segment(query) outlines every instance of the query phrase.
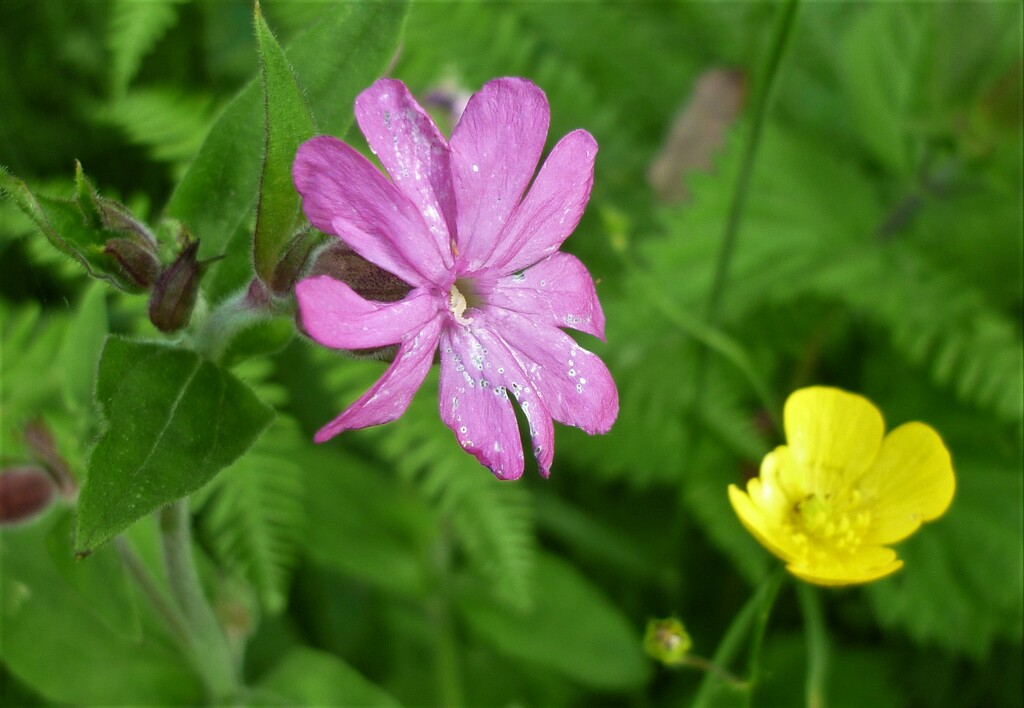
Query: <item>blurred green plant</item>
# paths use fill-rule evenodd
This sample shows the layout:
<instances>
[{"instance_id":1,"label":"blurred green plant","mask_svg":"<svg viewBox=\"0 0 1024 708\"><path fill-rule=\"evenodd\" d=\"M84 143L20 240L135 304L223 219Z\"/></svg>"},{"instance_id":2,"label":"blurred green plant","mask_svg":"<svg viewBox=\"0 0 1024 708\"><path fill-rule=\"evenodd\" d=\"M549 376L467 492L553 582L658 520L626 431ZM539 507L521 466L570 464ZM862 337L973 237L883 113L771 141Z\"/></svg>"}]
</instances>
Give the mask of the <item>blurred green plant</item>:
<instances>
[{"instance_id":1,"label":"blurred green plant","mask_svg":"<svg viewBox=\"0 0 1024 708\"><path fill-rule=\"evenodd\" d=\"M74 494L58 494L39 518L0 530L0 696L5 703L199 703L210 688L173 626L176 605L152 508L210 480L188 500L198 578L251 704L582 705L605 702L663 705L743 700L737 692L644 662L641 636L649 616L679 615L698 649L719 646L715 664L730 668L745 649L761 594L743 603L770 563L730 510L725 489L744 480L781 437L765 404L813 382L859 391L879 404L890 426L920 418L940 432L953 455L959 491L947 516L898 548L906 568L862 590L781 592L764 640L756 703L789 705L823 697L832 705L1021 705L1024 625L1024 266L1021 11L1020 4L808 4L800 11L766 122L716 319L703 321L751 119L751 101L726 126L710 168L685 172L685 201L663 203L646 177L699 77L726 68L755 97L778 8L770 3L699 4L335 3L266 0L254 34L247 0L80 3L6 2L0 30L0 161L6 168L0 214L0 467L66 468L82 488L78 521ZM596 439L563 428L553 478L500 485L451 444L428 394L416 398L401 424L313 447L312 432L378 377L379 362L345 361L296 339L287 303L273 316L244 315L267 292L249 287L255 275L280 296L270 264L304 238L287 185L288 149L305 134L291 74L318 131L346 137L355 94L386 70L423 98L470 92L495 75L527 75L548 93L555 136L584 126L601 145L591 206L568 246L594 273L608 320L608 344L599 349L618 382L622 410L612 433ZM210 469L182 454L174 462L192 481L121 519L97 521L94 495L111 468L91 469L107 448L100 403L118 399L105 372L104 344L168 357L274 412L274 423ZM82 222L93 189L152 233L162 268L194 237L208 265L187 337L202 333L204 359L147 322L147 295L112 290L56 251L15 203L27 195ZM268 144L263 89L273 71L293 125ZM80 244L92 269L124 281L116 259L90 248L110 241L101 217ZM116 541L75 562L72 529L92 524L109 537L135 520ZM274 230L268 257L252 257L258 207ZM90 187L75 190L75 159L89 169ZM137 425L176 421L147 406ZM204 413L186 416L197 428L224 423ZM438 121L453 120L440 101Z\"/></svg>"}]
</instances>

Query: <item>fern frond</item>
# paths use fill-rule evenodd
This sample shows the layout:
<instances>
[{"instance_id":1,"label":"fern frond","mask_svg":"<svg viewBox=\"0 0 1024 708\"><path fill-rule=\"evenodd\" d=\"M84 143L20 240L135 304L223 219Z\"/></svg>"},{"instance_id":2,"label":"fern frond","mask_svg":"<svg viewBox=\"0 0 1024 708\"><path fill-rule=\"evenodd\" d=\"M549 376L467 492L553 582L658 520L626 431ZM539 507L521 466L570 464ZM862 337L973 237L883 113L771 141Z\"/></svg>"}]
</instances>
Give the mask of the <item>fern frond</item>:
<instances>
[{"instance_id":1,"label":"fern frond","mask_svg":"<svg viewBox=\"0 0 1024 708\"><path fill-rule=\"evenodd\" d=\"M136 0L114 0L111 10L107 46L111 54L111 79L115 96L123 94L138 71L144 56L150 52L158 42L178 21L178 6L187 0L149 0L143 3Z\"/></svg>"},{"instance_id":2,"label":"fern frond","mask_svg":"<svg viewBox=\"0 0 1024 708\"><path fill-rule=\"evenodd\" d=\"M133 89L113 102L97 109L94 118L100 122L120 129L132 143L147 148L154 159L163 162L183 164L195 155L205 137L214 114L214 103L210 97L196 94L187 94L163 88Z\"/></svg>"},{"instance_id":3,"label":"fern frond","mask_svg":"<svg viewBox=\"0 0 1024 708\"><path fill-rule=\"evenodd\" d=\"M238 572L250 581L258 593L263 607L271 613L280 612L286 605L291 574L298 561L306 528L304 498L305 491L304 470L299 451L307 444L293 421L280 416L248 453L218 475L202 510L199 523L200 536L208 546L215 560L224 567Z\"/></svg>"}]
</instances>

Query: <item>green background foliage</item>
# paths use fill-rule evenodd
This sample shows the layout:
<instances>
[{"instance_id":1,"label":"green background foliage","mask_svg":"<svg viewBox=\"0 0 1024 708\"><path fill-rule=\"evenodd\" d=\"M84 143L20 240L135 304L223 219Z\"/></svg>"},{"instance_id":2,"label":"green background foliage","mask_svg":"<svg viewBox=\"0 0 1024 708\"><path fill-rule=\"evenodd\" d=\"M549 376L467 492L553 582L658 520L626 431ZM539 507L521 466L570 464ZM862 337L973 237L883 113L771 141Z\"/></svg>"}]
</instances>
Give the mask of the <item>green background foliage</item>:
<instances>
[{"instance_id":1,"label":"green background foliage","mask_svg":"<svg viewBox=\"0 0 1024 708\"><path fill-rule=\"evenodd\" d=\"M792 584L783 586L766 638L759 705L800 705L815 627L828 629L828 705L1022 705L1024 620L1024 183L1022 11L1019 3L807 3L798 13L766 122L724 288L707 318L727 219L779 6L771 3L367 3L266 0L261 11L273 35L254 29L252 5L240 0L114 0L83 3L7 0L0 28L0 183L15 199L0 199L0 466L60 460L82 486L78 501L64 497L34 522L0 529L0 703L195 704L203 686L127 572L112 536L121 531L159 586L166 588L153 509L188 492L201 580L242 661L248 703L291 705L686 705L698 694L699 672L658 667L641 653L645 621L673 613L683 619L700 655L710 656L773 561L740 526L725 497L782 438L771 422L789 391L815 382L859 391L879 404L889 426L920 419L938 429L952 452L959 486L950 513L898 547L905 569L866 588L814 591L821 622ZM366 150L352 119L353 97L383 73L405 80L447 133L453 119L435 95L459 98L495 76L526 75L544 88L553 109L549 146L572 128L589 129L600 145L591 205L566 247L588 264L607 316L608 342L584 341L608 363L620 390L621 414L610 434L596 438L559 426L552 478L499 483L459 448L438 417L434 373L399 422L313 445L312 434L380 376L382 363L347 359L293 335L290 317L251 322L214 364L146 324L146 298L88 279L79 262L123 285L75 201L75 159L103 197L119 200L157 230L168 252L179 221L202 240L202 258L226 255L208 268L197 316L245 287L255 274L251 241L259 209L271 251L254 264L265 280L288 241L297 197L280 192L294 145L312 125ZM84 254L77 259L16 207L27 195L20 179ZM699 147L673 145L671 132L689 119ZM263 111L259 44L269 91L291 98ZM42 448L25 431L41 422L53 440ZM708 95L697 91L713 70L728 78ZM652 163L672 165L669 181L651 182ZM151 483L142 497L132 479L143 473Z\"/></svg>"}]
</instances>

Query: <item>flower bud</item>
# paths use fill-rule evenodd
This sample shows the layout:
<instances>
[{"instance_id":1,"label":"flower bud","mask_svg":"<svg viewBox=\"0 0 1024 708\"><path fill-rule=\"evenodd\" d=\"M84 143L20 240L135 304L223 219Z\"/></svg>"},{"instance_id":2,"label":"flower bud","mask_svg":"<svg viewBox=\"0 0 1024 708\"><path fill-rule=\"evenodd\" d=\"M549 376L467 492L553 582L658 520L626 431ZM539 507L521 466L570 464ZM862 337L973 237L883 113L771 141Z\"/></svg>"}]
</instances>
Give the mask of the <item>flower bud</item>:
<instances>
[{"instance_id":1,"label":"flower bud","mask_svg":"<svg viewBox=\"0 0 1024 708\"><path fill-rule=\"evenodd\" d=\"M327 275L348 285L364 299L381 302L396 302L403 299L413 288L394 275L365 259L340 241L333 243L317 254L309 276Z\"/></svg>"},{"instance_id":2,"label":"flower bud","mask_svg":"<svg viewBox=\"0 0 1024 708\"><path fill-rule=\"evenodd\" d=\"M644 641L644 648L649 655L666 666L679 666L686 663L687 655L692 646L692 641L681 621L673 617L661 619L650 620L647 626Z\"/></svg>"},{"instance_id":3,"label":"flower bud","mask_svg":"<svg viewBox=\"0 0 1024 708\"><path fill-rule=\"evenodd\" d=\"M316 241L307 230L296 235L275 266L269 286L272 293L278 296L286 296L292 292L296 283L306 268L312 252L316 245Z\"/></svg>"},{"instance_id":4,"label":"flower bud","mask_svg":"<svg viewBox=\"0 0 1024 708\"><path fill-rule=\"evenodd\" d=\"M107 241L104 247L104 252L110 255L115 259L127 278L142 290L146 290L151 287L158 277L160 266L155 254L149 249L130 239L122 238L114 238Z\"/></svg>"},{"instance_id":5,"label":"flower bud","mask_svg":"<svg viewBox=\"0 0 1024 708\"><path fill-rule=\"evenodd\" d=\"M195 241L186 247L172 264L163 270L157 279L149 303L149 316L152 323L163 333L173 333L183 328L190 320L197 298L201 276L208 262L198 262L197 257L199 242Z\"/></svg>"},{"instance_id":6,"label":"flower bud","mask_svg":"<svg viewBox=\"0 0 1024 708\"><path fill-rule=\"evenodd\" d=\"M47 509L53 500L55 488L50 476L41 468L28 465L5 469L0 474L0 528L28 521L37 516Z\"/></svg>"},{"instance_id":7,"label":"flower bud","mask_svg":"<svg viewBox=\"0 0 1024 708\"><path fill-rule=\"evenodd\" d=\"M308 276L327 275L348 285L364 299L381 302L396 302L402 299L412 290L411 286L392 274L367 260L340 241L331 244L318 253ZM366 349L348 350L349 354L358 359L372 359L384 361L393 361L398 349L397 344Z\"/></svg>"}]
</instances>

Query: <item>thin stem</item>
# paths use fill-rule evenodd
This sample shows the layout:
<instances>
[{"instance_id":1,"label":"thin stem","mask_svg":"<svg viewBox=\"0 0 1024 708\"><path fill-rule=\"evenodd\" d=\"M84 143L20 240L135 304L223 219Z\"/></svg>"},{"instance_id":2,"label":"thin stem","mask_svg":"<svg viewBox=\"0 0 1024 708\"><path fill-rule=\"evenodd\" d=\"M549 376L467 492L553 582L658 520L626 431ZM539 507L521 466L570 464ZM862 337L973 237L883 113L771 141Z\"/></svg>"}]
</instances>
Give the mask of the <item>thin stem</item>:
<instances>
[{"instance_id":1,"label":"thin stem","mask_svg":"<svg viewBox=\"0 0 1024 708\"><path fill-rule=\"evenodd\" d=\"M114 544L127 570L134 581L183 648L188 649L192 641L186 621L180 610L169 599L153 578L148 569L127 540L123 536L119 536L114 539Z\"/></svg>"},{"instance_id":2,"label":"thin stem","mask_svg":"<svg viewBox=\"0 0 1024 708\"><path fill-rule=\"evenodd\" d=\"M753 696L760 680L761 664L761 652L763 643L774 602L785 575L784 567L779 565L774 572L766 581L767 589L763 600L758 609L751 647L749 662L746 698L745 702L748 707L752 705Z\"/></svg>"},{"instance_id":3,"label":"thin stem","mask_svg":"<svg viewBox=\"0 0 1024 708\"><path fill-rule=\"evenodd\" d=\"M807 708L824 708L827 704L825 692L829 661L829 653L827 635L820 595L816 588L800 583L797 588L798 600L804 619L807 644L808 662L808 671L805 690Z\"/></svg>"},{"instance_id":4,"label":"thin stem","mask_svg":"<svg viewBox=\"0 0 1024 708\"><path fill-rule=\"evenodd\" d=\"M700 656L694 655L688 655L681 661L680 666L686 666L714 674L726 682L741 690L745 688L745 682L729 672L713 663L712 661Z\"/></svg>"},{"instance_id":5,"label":"thin stem","mask_svg":"<svg viewBox=\"0 0 1024 708\"><path fill-rule=\"evenodd\" d=\"M187 625L193 662L213 699L222 699L232 696L239 687L238 670L227 639L212 607L205 596L196 567L192 548L191 523L187 499L181 499L164 508L160 514L160 526L165 565L171 591Z\"/></svg>"},{"instance_id":6,"label":"thin stem","mask_svg":"<svg viewBox=\"0 0 1024 708\"><path fill-rule=\"evenodd\" d=\"M789 0L781 12L770 52L753 106L753 115L743 152L740 170L737 180L712 283L707 300L706 321L713 325L717 320L742 217L745 207L755 160L763 132L766 117L773 97L779 68L788 46L800 0Z\"/></svg>"},{"instance_id":7,"label":"thin stem","mask_svg":"<svg viewBox=\"0 0 1024 708\"><path fill-rule=\"evenodd\" d=\"M710 662L719 667L728 667L742 648L748 633L756 620L764 619L759 631L763 639L763 628L784 576L784 568L780 566L765 578L754 594L735 616ZM703 680L693 703L693 708L702 708L710 704L720 683L716 674L708 673ZM748 694L752 688L752 681L755 677L751 676L743 685Z\"/></svg>"}]
</instances>

